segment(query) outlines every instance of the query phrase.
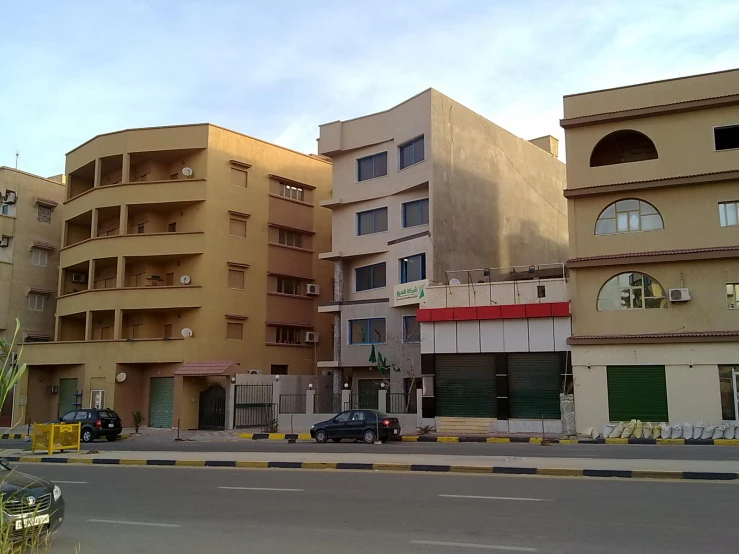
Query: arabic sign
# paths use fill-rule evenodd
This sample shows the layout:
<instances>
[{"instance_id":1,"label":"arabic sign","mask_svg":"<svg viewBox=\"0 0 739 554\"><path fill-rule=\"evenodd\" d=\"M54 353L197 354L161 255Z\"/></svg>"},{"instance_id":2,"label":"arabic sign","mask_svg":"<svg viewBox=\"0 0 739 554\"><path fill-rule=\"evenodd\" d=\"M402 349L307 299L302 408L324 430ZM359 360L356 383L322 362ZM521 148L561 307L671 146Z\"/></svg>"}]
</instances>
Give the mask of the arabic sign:
<instances>
[{"instance_id":1,"label":"arabic sign","mask_svg":"<svg viewBox=\"0 0 739 554\"><path fill-rule=\"evenodd\" d=\"M428 283L428 280L422 280L409 283L405 283L394 287L393 304L395 307L408 305L419 304L424 295L424 290Z\"/></svg>"}]
</instances>

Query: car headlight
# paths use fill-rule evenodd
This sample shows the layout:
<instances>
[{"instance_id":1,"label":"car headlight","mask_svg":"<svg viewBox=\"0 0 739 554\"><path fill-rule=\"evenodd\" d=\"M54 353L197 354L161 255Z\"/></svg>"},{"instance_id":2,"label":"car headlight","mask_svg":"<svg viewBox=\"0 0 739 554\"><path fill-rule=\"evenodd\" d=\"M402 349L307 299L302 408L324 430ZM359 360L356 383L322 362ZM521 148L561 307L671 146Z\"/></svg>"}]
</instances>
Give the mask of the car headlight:
<instances>
[{"instance_id":1,"label":"car headlight","mask_svg":"<svg viewBox=\"0 0 739 554\"><path fill-rule=\"evenodd\" d=\"M313 425L312 424L311 429L314 429L315 427L315 425Z\"/></svg>"},{"instance_id":2,"label":"car headlight","mask_svg":"<svg viewBox=\"0 0 739 554\"><path fill-rule=\"evenodd\" d=\"M53 493L54 501L58 501L59 499L62 495L62 491L61 491L60 487L55 485L53 489Z\"/></svg>"}]
</instances>

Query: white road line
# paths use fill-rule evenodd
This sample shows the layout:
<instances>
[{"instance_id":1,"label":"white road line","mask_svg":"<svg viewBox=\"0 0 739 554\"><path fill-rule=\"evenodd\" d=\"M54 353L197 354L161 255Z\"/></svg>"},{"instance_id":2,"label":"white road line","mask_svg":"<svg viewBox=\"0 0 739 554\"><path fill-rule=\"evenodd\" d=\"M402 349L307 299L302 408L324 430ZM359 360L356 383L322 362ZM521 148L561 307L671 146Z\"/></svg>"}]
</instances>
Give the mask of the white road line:
<instances>
[{"instance_id":1,"label":"white road line","mask_svg":"<svg viewBox=\"0 0 739 554\"><path fill-rule=\"evenodd\" d=\"M68 481L56 480L52 482L55 484L87 484L90 482L82 481Z\"/></svg>"},{"instance_id":2,"label":"white road line","mask_svg":"<svg viewBox=\"0 0 739 554\"><path fill-rule=\"evenodd\" d=\"M279 488L266 488L246 487L224 486L217 488L224 490L234 490L257 491L285 492L304 492L305 489Z\"/></svg>"},{"instance_id":3,"label":"white road line","mask_svg":"<svg viewBox=\"0 0 739 554\"><path fill-rule=\"evenodd\" d=\"M94 519L90 519L89 522L94 523L121 525L144 526L150 527L171 528L178 528L181 526L178 524L171 524L157 523L143 522L116 520Z\"/></svg>"},{"instance_id":4,"label":"white road line","mask_svg":"<svg viewBox=\"0 0 739 554\"><path fill-rule=\"evenodd\" d=\"M522 497L508 497L486 496L463 495L441 494L438 497L449 498L474 499L496 500L509 501L517 501L540 502L552 502L553 499L530 498Z\"/></svg>"},{"instance_id":5,"label":"white road line","mask_svg":"<svg viewBox=\"0 0 739 554\"><path fill-rule=\"evenodd\" d=\"M410 544L433 546L441 546L459 548L471 548L502 551L523 552L537 552L537 549L533 548L510 546L477 544L452 542L434 541L414 540Z\"/></svg>"}]
</instances>

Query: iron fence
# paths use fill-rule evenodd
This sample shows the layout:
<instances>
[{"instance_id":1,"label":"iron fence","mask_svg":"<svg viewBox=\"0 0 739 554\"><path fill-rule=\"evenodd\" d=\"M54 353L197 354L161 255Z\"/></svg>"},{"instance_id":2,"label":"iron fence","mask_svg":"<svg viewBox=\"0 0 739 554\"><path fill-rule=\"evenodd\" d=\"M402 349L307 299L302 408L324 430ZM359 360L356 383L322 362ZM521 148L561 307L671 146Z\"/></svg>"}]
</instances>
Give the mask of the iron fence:
<instances>
[{"instance_id":1,"label":"iron fence","mask_svg":"<svg viewBox=\"0 0 739 554\"><path fill-rule=\"evenodd\" d=\"M379 404L377 391L373 391L368 393L351 394L349 403L344 409L378 409Z\"/></svg>"},{"instance_id":2,"label":"iron fence","mask_svg":"<svg viewBox=\"0 0 739 554\"><path fill-rule=\"evenodd\" d=\"M314 397L314 413L337 413L342 411L341 402L342 394L324 393L322 394L316 394Z\"/></svg>"},{"instance_id":3,"label":"iron fence","mask_svg":"<svg viewBox=\"0 0 739 554\"><path fill-rule=\"evenodd\" d=\"M279 398L279 412L282 414L306 414L306 394L282 394Z\"/></svg>"},{"instance_id":4,"label":"iron fence","mask_svg":"<svg viewBox=\"0 0 739 554\"><path fill-rule=\"evenodd\" d=\"M387 412L390 414L395 414L416 413L416 401L415 394L403 393L388 393L387 398Z\"/></svg>"},{"instance_id":5,"label":"iron fence","mask_svg":"<svg viewBox=\"0 0 739 554\"><path fill-rule=\"evenodd\" d=\"M265 385L239 385L235 386L234 406L234 428L257 427L267 428L270 427L277 414L277 406L273 404L272 385L269 384Z\"/></svg>"}]
</instances>

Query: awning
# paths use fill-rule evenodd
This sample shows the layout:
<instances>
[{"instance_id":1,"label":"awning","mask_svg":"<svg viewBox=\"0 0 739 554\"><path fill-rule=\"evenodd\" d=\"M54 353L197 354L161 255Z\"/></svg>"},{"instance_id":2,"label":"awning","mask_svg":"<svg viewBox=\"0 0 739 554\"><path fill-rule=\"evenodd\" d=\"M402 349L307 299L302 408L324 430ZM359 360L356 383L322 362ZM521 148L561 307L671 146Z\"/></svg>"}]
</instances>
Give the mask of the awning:
<instances>
[{"instance_id":1,"label":"awning","mask_svg":"<svg viewBox=\"0 0 739 554\"><path fill-rule=\"evenodd\" d=\"M56 249L56 247L52 244L46 242L40 241L34 241L36 240L32 241L32 248L40 249L44 250L48 250L52 251Z\"/></svg>"},{"instance_id":2,"label":"awning","mask_svg":"<svg viewBox=\"0 0 739 554\"><path fill-rule=\"evenodd\" d=\"M51 199L37 197L35 200L36 202L39 206L44 206L53 209L58 206L58 202L55 201Z\"/></svg>"},{"instance_id":3,"label":"awning","mask_svg":"<svg viewBox=\"0 0 739 554\"><path fill-rule=\"evenodd\" d=\"M235 373L239 366L236 362L230 361L199 361L187 363L177 369L173 375L196 376L209 376L226 375L231 373Z\"/></svg>"}]
</instances>

